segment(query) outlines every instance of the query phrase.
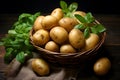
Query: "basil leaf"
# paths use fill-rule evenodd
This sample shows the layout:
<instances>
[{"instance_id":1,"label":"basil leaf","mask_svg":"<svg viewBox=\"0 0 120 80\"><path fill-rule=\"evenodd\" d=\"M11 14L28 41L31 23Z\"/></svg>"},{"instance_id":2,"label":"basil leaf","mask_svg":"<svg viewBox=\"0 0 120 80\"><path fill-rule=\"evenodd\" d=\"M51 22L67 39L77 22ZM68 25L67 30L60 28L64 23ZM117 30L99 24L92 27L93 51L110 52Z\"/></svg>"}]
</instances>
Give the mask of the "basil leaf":
<instances>
[{"instance_id":1,"label":"basil leaf","mask_svg":"<svg viewBox=\"0 0 120 80\"><path fill-rule=\"evenodd\" d=\"M85 28L84 24L79 24L77 25L73 28L81 29L85 29Z\"/></svg>"},{"instance_id":2,"label":"basil leaf","mask_svg":"<svg viewBox=\"0 0 120 80\"><path fill-rule=\"evenodd\" d=\"M85 17L84 17L87 22L87 23L91 23L95 21L95 20L91 13L89 12L88 12Z\"/></svg>"},{"instance_id":3,"label":"basil leaf","mask_svg":"<svg viewBox=\"0 0 120 80\"><path fill-rule=\"evenodd\" d=\"M97 31L100 33L105 31L106 29L102 24L98 24L96 27Z\"/></svg>"},{"instance_id":4,"label":"basil leaf","mask_svg":"<svg viewBox=\"0 0 120 80\"><path fill-rule=\"evenodd\" d=\"M99 32L95 26L91 27L90 28L92 33L98 34Z\"/></svg>"},{"instance_id":5,"label":"basil leaf","mask_svg":"<svg viewBox=\"0 0 120 80\"><path fill-rule=\"evenodd\" d=\"M85 18L78 14L73 15L81 22L84 23L88 22L85 20Z\"/></svg>"},{"instance_id":6,"label":"basil leaf","mask_svg":"<svg viewBox=\"0 0 120 80\"><path fill-rule=\"evenodd\" d=\"M64 1L60 1L60 6L63 10L67 9L67 3Z\"/></svg>"},{"instance_id":7,"label":"basil leaf","mask_svg":"<svg viewBox=\"0 0 120 80\"><path fill-rule=\"evenodd\" d=\"M68 8L70 12L75 12L77 10L78 6L78 4L74 2L75 3L70 4Z\"/></svg>"},{"instance_id":8,"label":"basil leaf","mask_svg":"<svg viewBox=\"0 0 120 80\"><path fill-rule=\"evenodd\" d=\"M84 34L85 38L88 38L90 34L90 30L88 26L84 31Z\"/></svg>"},{"instance_id":9,"label":"basil leaf","mask_svg":"<svg viewBox=\"0 0 120 80\"><path fill-rule=\"evenodd\" d=\"M12 48L7 48L6 50L6 54L4 56L4 62L8 64L13 58L12 55L12 53L14 49Z\"/></svg>"},{"instance_id":10,"label":"basil leaf","mask_svg":"<svg viewBox=\"0 0 120 80\"><path fill-rule=\"evenodd\" d=\"M24 63L25 61L25 57L24 52L21 52L16 55L16 59L21 63Z\"/></svg>"}]
</instances>

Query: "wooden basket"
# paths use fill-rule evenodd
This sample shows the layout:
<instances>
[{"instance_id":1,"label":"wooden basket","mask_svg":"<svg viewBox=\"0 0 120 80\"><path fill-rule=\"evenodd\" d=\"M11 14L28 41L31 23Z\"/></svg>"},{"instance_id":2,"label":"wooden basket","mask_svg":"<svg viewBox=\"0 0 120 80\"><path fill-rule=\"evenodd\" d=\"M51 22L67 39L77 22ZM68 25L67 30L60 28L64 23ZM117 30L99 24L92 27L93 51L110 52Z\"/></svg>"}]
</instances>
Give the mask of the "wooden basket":
<instances>
[{"instance_id":1,"label":"wooden basket","mask_svg":"<svg viewBox=\"0 0 120 80\"><path fill-rule=\"evenodd\" d=\"M97 52L104 42L106 36L106 32L101 33L100 38L100 40L98 44L92 49L87 51L81 52L72 53L68 54L61 54L57 52L55 52L49 51L45 49L34 44L32 38L31 38L34 32L33 28L32 30L31 28L30 35L30 41L35 48L40 52L38 53L42 55L42 57L43 57L48 61L54 63L65 65L77 64L82 63L86 61L91 57L96 54L97 54Z\"/></svg>"}]
</instances>

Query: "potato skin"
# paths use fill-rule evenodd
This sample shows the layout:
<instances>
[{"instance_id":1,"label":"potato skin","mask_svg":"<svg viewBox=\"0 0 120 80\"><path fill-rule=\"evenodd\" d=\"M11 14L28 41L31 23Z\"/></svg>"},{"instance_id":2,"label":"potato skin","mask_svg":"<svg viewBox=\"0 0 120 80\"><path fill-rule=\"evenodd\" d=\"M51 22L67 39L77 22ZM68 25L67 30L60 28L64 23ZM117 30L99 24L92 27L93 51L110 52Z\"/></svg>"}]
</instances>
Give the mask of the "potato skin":
<instances>
[{"instance_id":1,"label":"potato skin","mask_svg":"<svg viewBox=\"0 0 120 80\"><path fill-rule=\"evenodd\" d=\"M50 51L57 52L59 51L59 48L58 43L57 45L54 41L50 41L46 43L45 48L45 49Z\"/></svg>"},{"instance_id":2,"label":"potato skin","mask_svg":"<svg viewBox=\"0 0 120 80\"><path fill-rule=\"evenodd\" d=\"M75 11L73 14L73 15L78 14L82 16L83 17L87 14L83 11Z\"/></svg>"},{"instance_id":3,"label":"potato skin","mask_svg":"<svg viewBox=\"0 0 120 80\"><path fill-rule=\"evenodd\" d=\"M91 49L95 47L99 41L99 36L97 34L91 33L90 32L90 36L85 40L85 48L83 49L87 50Z\"/></svg>"},{"instance_id":4,"label":"potato skin","mask_svg":"<svg viewBox=\"0 0 120 80\"><path fill-rule=\"evenodd\" d=\"M107 74L111 67L111 63L109 59L107 57L103 57L99 59L94 63L93 69L96 75L101 75L99 76Z\"/></svg>"},{"instance_id":5,"label":"potato skin","mask_svg":"<svg viewBox=\"0 0 120 80\"><path fill-rule=\"evenodd\" d=\"M38 75L43 76L48 75L50 72L49 64L47 62L40 58L37 58L33 59L31 64L33 71L37 73Z\"/></svg>"},{"instance_id":6,"label":"potato skin","mask_svg":"<svg viewBox=\"0 0 120 80\"><path fill-rule=\"evenodd\" d=\"M51 15L56 17L58 20L59 21L64 15L64 14L61 8L57 8L53 10L51 14Z\"/></svg>"},{"instance_id":7,"label":"potato skin","mask_svg":"<svg viewBox=\"0 0 120 80\"><path fill-rule=\"evenodd\" d=\"M49 30L55 26L59 25L58 24L58 22L57 18L51 15L48 15L44 17L41 22L43 29Z\"/></svg>"},{"instance_id":8,"label":"potato skin","mask_svg":"<svg viewBox=\"0 0 120 80\"><path fill-rule=\"evenodd\" d=\"M64 54L69 53L75 53L77 51L69 44L65 44L61 46L60 49L60 53Z\"/></svg>"},{"instance_id":9,"label":"potato skin","mask_svg":"<svg viewBox=\"0 0 120 80\"><path fill-rule=\"evenodd\" d=\"M74 48L79 49L83 47L84 47L85 43L85 39L83 33L83 32L78 29L75 29L75 28L71 30L69 34L69 39L70 43Z\"/></svg>"},{"instance_id":10,"label":"potato skin","mask_svg":"<svg viewBox=\"0 0 120 80\"><path fill-rule=\"evenodd\" d=\"M41 22L44 17L45 16L38 16L35 21L33 27L34 31L36 31L40 29L42 29L42 27Z\"/></svg>"},{"instance_id":11,"label":"potato skin","mask_svg":"<svg viewBox=\"0 0 120 80\"><path fill-rule=\"evenodd\" d=\"M32 39L35 44L39 46L45 45L49 40L50 39L49 32L47 30L41 29L37 31L33 34Z\"/></svg>"},{"instance_id":12,"label":"potato skin","mask_svg":"<svg viewBox=\"0 0 120 80\"><path fill-rule=\"evenodd\" d=\"M53 28L50 30L50 36L52 40L59 44L63 44L67 39L68 41L68 33L63 27L57 26Z\"/></svg>"},{"instance_id":13,"label":"potato skin","mask_svg":"<svg viewBox=\"0 0 120 80\"><path fill-rule=\"evenodd\" d=\"M68 17L63 17L61 20L60 18L59 25L64 28L69 32L74 28L74 26L78 24L78 21L77 23L76 19Z\"/></svg>"}]
</instances>

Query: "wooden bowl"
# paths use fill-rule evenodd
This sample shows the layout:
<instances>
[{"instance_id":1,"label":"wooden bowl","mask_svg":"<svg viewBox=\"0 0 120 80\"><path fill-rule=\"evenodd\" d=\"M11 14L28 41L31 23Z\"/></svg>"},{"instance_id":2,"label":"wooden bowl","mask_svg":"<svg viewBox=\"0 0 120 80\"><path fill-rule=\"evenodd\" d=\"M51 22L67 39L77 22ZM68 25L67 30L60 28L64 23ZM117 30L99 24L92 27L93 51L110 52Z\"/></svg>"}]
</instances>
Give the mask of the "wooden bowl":
<instances>
[{"instance_id":1,"label":"wooden bowl","mask_svg":"<svg viewBox=\"0 0 120 80\"><path fill-rule=\"evenodd\" d=\"M106 36L106 32L101 33L100 36L100 40L98 44L92 49L82 52L79 52L67 54L62 54L58 52L53 52L45 49L39 46L35 45L32 39L32 35L34 34L34 30L32 28L30 31L30 41L35 48L40 52L38 53L42 55L42 57L43 57L48 61L54 63L56 63L64 65L70 65L82 63L86 61L90 58L97 54L97 52L104 42Z\"/></svg>"}]
</instances>

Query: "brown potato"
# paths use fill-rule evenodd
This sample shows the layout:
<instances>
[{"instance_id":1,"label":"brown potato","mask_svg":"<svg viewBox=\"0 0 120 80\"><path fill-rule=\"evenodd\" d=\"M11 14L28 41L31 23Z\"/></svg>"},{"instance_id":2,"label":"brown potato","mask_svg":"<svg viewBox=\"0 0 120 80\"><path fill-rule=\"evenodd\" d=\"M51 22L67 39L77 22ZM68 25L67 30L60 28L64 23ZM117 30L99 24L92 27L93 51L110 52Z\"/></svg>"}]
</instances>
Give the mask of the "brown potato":
<instances>
[{"instance_id":1,"label":"brown potato","mask_svg":"<svg viewBox=\"0 0 120 80\"><path fill-rule=\"evenodd\" d=\"M82 16L83 17L87 14L83 11L75 11L73 14L73 15L78 14Z\"/></svg>"},{"instance_id":2,"label":"brown potato","mask_svg":"<svg viewBox=\"0 0 120 80\"><path fill-rule=\"evenodd\" d=\"M79 49L83 47L84 47L85 43L85 39L83 33L83 32L78 29L75 29L75 28L71 30L69 34L69 39L70 43L74 48Z\"/></svg>"},{"instance_id":3,"label":"brown potato","mask_svg":"<svg viewBox=\"0 0 120 80\"><path fill-rule=\"evenodd\" d=\"M49 32L47 30L41 29L37 31L33 34L32 38L34 43L39 46L45 45L49 40L50 39Z\"/></svg>"},{"instance_id":4,"label":"brown potato","mask_svg":"<svg viewBox=\"0 0 120 80\"><path fill-rule=\"evenodd\" d=\"M50 41L46 43L45 48L45 49L50 51L57 52L59 51L59 48L58 43L57 45L54 41Z\"/></svg>"},{"instance_id":5,"label":"brown potato","mask_svg":"<svg viewBox=\"0 0 120 80\"><path fill-rule=\"evenodd\" d=\"M63 17L61 20L60 18L59 25L64 28L69 32L74 28L74 26L78 24L78 21L77 23L76 19L68 17Z\"/></svg>"},{"instance_id":6,"label":"brown potato","mask_svg":"<svg viewBox=\"0 0 120 80\"><path fill-rule=\"evenodd\" d=\"M35 21L33 27L34 31L36 31L40 29L42 29L42 27L41 22L44 17L45 16L38 16Z\"/></svg>"},{"instance_id":7,"label":"brown potato","mask_svg":"<svg viewBox=\"0 0 120 80\"><path fill-rule=\"evenodd\" d=\"M62 54L71 53L75 53L77 51L69 44L65 44L60 47L60 51Z\"/></svg>"},{"instance_id":8,"label":"brown potato","mask_svg":"<svg viewBox=\"0 0 120 80\"><path fill-rule=\"evenodd\" d=\"M50 73L50 69L48 63L44 60L40 58L36 58L32 60L32 64L31 64L33 71L37 73L38 75L43 76L48 75Z\"/></svg>"},{"instance_id":9,"label":"brown potato","mask_svg":"<svg viewBox=\"0 0 120 80\"><path fill-rule=\"evenodd\" d=\"M58 25L58 21L57 18L51 15L48 15L44 17L41 22L43 29L49 30L55 26Z\"/></svg>"},{"instance_id":10,"label":"brown potato","mask_svg":"<svg viewBox=\"0 0 120 80\"><path fill-rule=\"evenodd\" d=\"M59 21L64 15L64 14L61 8L57 8L53 10L51 14L51 15L56 17L58 20Z\"/></svg>"},{"instance_id":11,"label":"brown potato","mask_svg":"<svg viewBox=\"0 0 120 80\"><path fill-rule=\"evenodd\" d=\"M50 36L52 40L59 44L63 44L67 39L68 41L68 33L63 27L57 26L53 28L50 30Z\"/></svg>"},{"instance_id":12,"label":"brown potato","mask_svg":"<svg viewBox=\"0 0 120 80\"><path fill-rule=\"evenodd\" d=\"M111 63L109 59L107 57L103 57L99 59L94 63L93 69L95 73L95 74L99 75L103 75L107 74L111 67Z\"/></svg>"},{"instance_id":13,"label":"brown potato","mask_svg":"<svg viewBox=\"0 0 120 80\"><path fill-rule=\"evenodd\" d=\"M95 47L99 41L99 36L97 34L91 33L90 32L90 36L85 40L85 48L83 49L87 50L91 49Z\"/></svg>"}]
</instances>

